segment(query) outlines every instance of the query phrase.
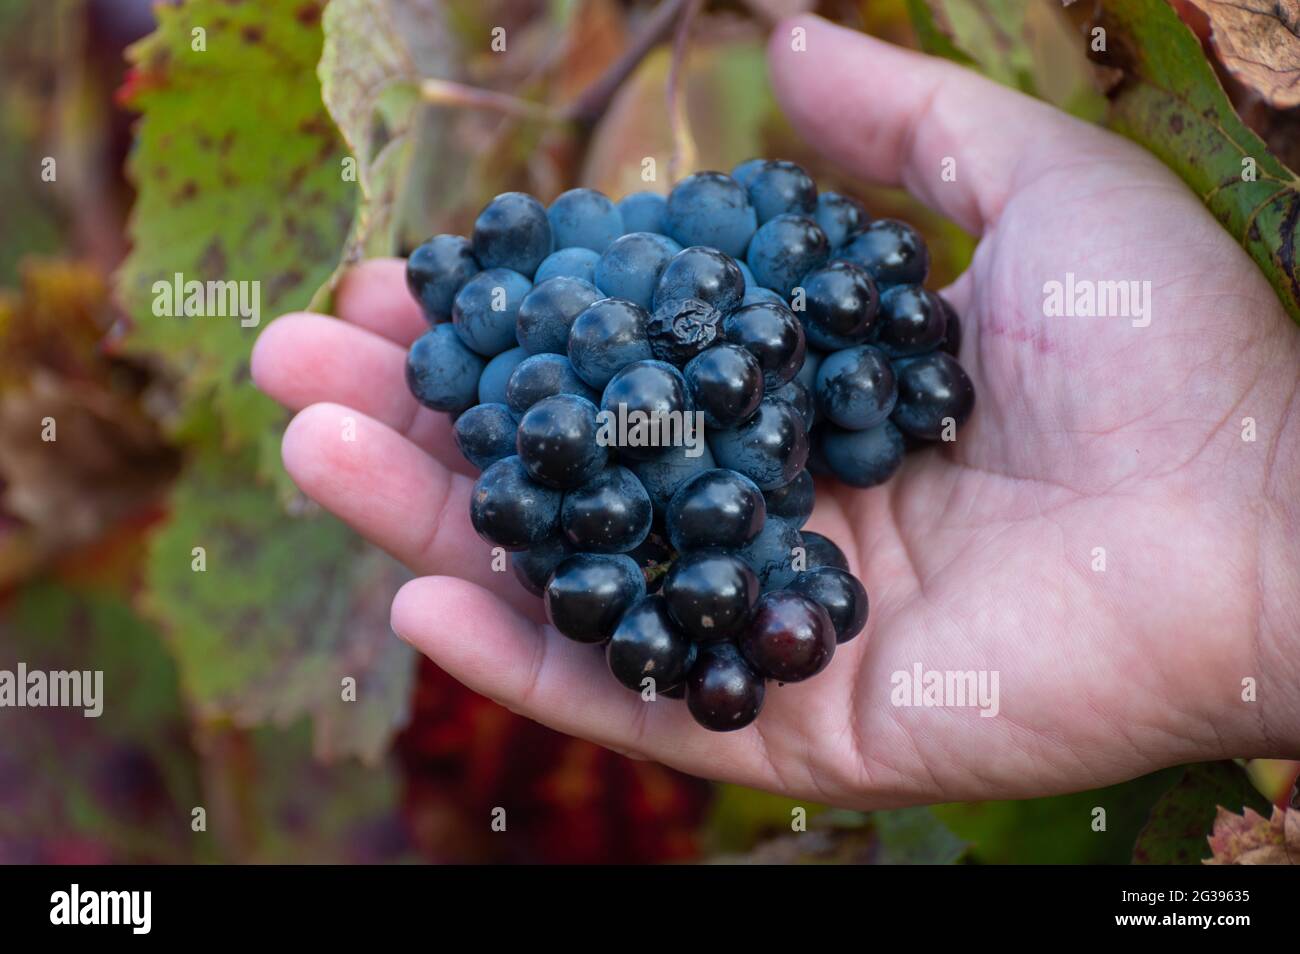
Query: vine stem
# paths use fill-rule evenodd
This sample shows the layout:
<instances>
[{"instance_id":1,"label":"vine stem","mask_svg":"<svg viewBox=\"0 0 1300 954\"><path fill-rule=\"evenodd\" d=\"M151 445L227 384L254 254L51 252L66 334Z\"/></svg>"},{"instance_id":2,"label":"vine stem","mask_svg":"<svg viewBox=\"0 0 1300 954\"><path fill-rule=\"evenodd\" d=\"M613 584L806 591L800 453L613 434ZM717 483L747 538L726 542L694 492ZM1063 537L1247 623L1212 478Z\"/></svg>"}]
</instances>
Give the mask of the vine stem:
<instances>
[{"instance_id":1,"label":"vine stem","mask_svg":"<svg viewBox=\"0 0 1300 954\"><path fill-rule=\"evenodd\" d=\"M677 181L683 172L694 167L697 151L690 129L684 93L686 60L691 32L695 20L703 5L703 0L686 0L686 4L676 28L666 90L667 103L673 142L673 150L669 163L669 181Z\"/></svg>"},{"instance_id":2,"label":"vine stem","mask_svg":"<svg viewBox=\"0 0 1300 954\"><path fill-rule=\"evenodd\" d=\"M501 113L511 117L544 121L554 121L563 118L560 112L548 106L495 91L443 79L427 78L420 82L420 96L427 103L443 106L476 108Z\"/></svg>"}]
</instances>

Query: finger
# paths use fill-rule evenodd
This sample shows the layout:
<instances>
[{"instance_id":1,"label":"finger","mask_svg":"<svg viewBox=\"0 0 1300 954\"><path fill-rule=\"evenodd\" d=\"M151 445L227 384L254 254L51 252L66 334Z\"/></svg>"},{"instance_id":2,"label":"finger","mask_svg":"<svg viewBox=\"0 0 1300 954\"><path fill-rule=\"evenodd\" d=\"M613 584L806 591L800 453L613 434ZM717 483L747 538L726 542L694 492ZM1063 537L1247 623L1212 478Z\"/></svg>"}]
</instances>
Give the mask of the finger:
<instances>
[{"instance_id":1,"label":"finger","mask_svg":"<svg viewBox=\"0 0 1300 954\"><path fill-rule=\"evenodd\" d=\"M1042 143L1059 142L1063 136L1078 144L1092 137L1092 128L1038 101L983 78L970 70L832 24L815 16L802 16L785 21L774 30L768 49L776 98L801 134L835 162L864 177L883 184L903 186L928 205L978 235L997 219L1017 175L1024 174ZM793 49L792 30L806 30L806 42ZM953 176L943 176L949 158Z\"/></svg>"},{"instance_id":2,"label":"finger","mask_svg":"<svg viewBox=\"0 0 1300 954\"><path fill-rule=\"evenodd\" d=\"M392 606L392 629L459 681L516 712L567 734L580 736L628 754L646 757L715 779L758 781L764 765L759 737L754 727L727 734L710 733L694 723L683 703L660 696L650 702L614 681L607 671L600 647L570 641L552 628L531 623L485 589L459 579L431 577L411 581L400 590Z\"/></svg>"},{"instance_id":3,"label":"finger","mask_svg":"<svg viewBox=\"0 0 1300 954\"><path fill-rule=\"evenodd\" d=\"M473 530L469 517L470 492L474 482L466 475L450 472L396 432L356 410L337 404L321 403L306 408L291 421L283 438L282 455L287 471L304 493L417 573L456 574L502 593L515 604L537 612L537 602L514 578L507 559L494 559L492 549Z\"/></svg>"},{"instance_id":4,"label":"finger","mask_svg":"<svg viewBox=\"0 0 1300 954\"><path fill-rule=\"evenodd\" d=\"M419 307L407 288L405 280L405 260L397 258L366 260L345 273L335 293L335 310L340 318L406 347L429 328Z\"/></svg>"},{"instance_id":5,"label":"finger","mask_svg":"<svg viewBox=\"0 0 1300 954\"><path fill-rule=\"evenodd\" d=\"M454 443L450 416L427 409L412 396L405 382L405 350L383 337L331 317L307 313L293 313L278 318L265 329L256 341L251 358L251 374L259 389L294 412L323 401L336 403L359 411L383 423L435 457L441 464L464 474L472 471Z\"/></svg>"}]
</instances>

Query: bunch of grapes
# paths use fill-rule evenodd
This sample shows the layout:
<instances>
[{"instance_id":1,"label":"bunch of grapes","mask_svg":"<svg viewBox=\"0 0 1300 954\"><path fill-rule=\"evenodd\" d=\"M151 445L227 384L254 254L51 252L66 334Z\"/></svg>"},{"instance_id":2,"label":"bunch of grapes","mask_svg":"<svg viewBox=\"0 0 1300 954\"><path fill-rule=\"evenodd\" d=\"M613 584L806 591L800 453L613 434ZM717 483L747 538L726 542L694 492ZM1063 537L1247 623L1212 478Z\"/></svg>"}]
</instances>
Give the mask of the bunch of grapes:
<instances>
[{"instance_id":1,"label":"bunch of grapes","mask_svg":"<svg viewBox=\"0 0 1300 954\"><path fill-rule=\"evenodd\" d=\"M590 188L566 191L548 209L526 193L499 194L478 216L471 236L438 235L409 255L406 280L432 328L411 346L406 369L409 388L424 405L453 414L456 443L481 473L471 497L471 523L485 540L510 552L517 579L543 600L552 625L571 640L601 645L614 678L648 698L681 696L700 725L718 731L742 728L759 716L768 680L797 683L825 669L837 646L862 632L868 612L867 593L832 540L801 529L815 507L812 470L861 488L878 485L899 469L905 449L951 436L973 410L974 388L956 359L962 326L946 300L924 288L929 256L922 238L905 222L870 219L859 202L832 192L821 193L803 169L787 161L749 160L728 174L702 171L679 182L667 197L639 192L616 203Z\"/></svg>"}]
</instances>

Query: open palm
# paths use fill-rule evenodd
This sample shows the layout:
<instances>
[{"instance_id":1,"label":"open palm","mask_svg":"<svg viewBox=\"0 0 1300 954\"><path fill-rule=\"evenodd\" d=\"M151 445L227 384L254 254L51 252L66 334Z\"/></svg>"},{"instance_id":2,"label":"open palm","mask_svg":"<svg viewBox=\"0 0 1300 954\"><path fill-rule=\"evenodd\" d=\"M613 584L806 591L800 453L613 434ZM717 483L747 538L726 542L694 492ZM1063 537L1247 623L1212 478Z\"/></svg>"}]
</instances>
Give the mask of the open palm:
<instances>
[{"instance_id":1,"label":"open palm","mask_svg":"<svg viewBox=\"0 0 1300 954\"><path fill-rule=\"evenodd\" d=\"M808 141L854 172L907 189L981 237L972 267L947 294L965 319L962 357L979 394L975 413L955 443L913 455L889 485L864 492L822 482L810 527L839 542L873 598L869 625L814 681L770 688L756 725L724 736L701 730L678 702L642 700L608 678L600 651L568 641L544 624L539 601L499 572L468 522L471 473L452 443L446 417L417 406L403 384L404 348L425 326L404 288L400 261L371 262L351 273L338 293L339 318L300 314L277 319L259 339L252 368L259 385L298 413L284 437L285 465L304 491L424 576L400 590L391 612L394 630L474 689L557 729L699 774L847 806L872 807L941 800L1028 796L1102 785L1178 762L1231 755L1297 754L1300 726L1295 638L1300 586L1291 551L1300 502L1285 477L1300 468L1300 408L1295 408L1300 336L1247 256L1164 167L1133 145L949 65L805 17L807 52L790 50L790 23L776 30L770 53L776 94ZM1087 280L1151 282L1151 319L1044 317L1043 285L1068 275ZM894 675L922 670L998 673L997 711L894 705ZM1257 681L1257 703L1241 699L1246 677ZM356 440L341 439L351 418Z\"/></svg>"}]
</instances>

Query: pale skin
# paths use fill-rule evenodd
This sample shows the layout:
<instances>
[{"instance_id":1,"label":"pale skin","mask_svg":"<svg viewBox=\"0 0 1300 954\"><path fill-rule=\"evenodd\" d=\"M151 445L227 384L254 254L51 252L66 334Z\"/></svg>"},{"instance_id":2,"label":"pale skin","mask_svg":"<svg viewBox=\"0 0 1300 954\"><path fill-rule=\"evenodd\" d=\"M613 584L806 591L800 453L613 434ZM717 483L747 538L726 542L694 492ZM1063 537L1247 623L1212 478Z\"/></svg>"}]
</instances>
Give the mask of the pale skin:
<instances>
[{"instance_id":1,"label":"pale skin","mask_svg":"<svg viewBox=\"0 0 1300 954\"><path fill-rule=\"evenodd\" d=\"M539 601L492 567L490 548L473 533L467 513L473 474L454 447L447 416L417 406L403 383L404 348L426 327L404 287L401 261L371 261L349 273L337 294L338 317L292 313L270 324L256 345L252 371L259 387L297 413L283 438L283 461L301 490L419 573L393 600L394 631L467 686L557 730L696 774L846 807L870 808L953 800L1029 797L1103 786L1174 764L1229 757L1300 757L1300 333L1255 265L1180 180L1139 147L953 66L808 18L778 26L769 50L773 88L796 129L841 167L883 184L900 185L980 238L971 268L946 292L965 320L961 358L978 391L975 414L953 444L913 455L890 484L862 492L820 481L817 510L807 527L837 540L872 597L867 631L838 650L829 668L808 683L769 687L763 715L749 729L718 735L697 727L680 701L647 702L614 682L595 648L569 642L546 625ZM1071 273L1100 280L1151 281L1152 323L1044 316L1043 285ZM998 671L999 712L892 705L893 672L926 669ZM790 29L807 29L807 53L790 50ZM1242 440L1246 417L1255 420L1256 440ZM955 182L940 176L948 157L955 160ZM356 440L341 439L348 417L355 419ZM1254 680L1254 701L1243 700L1243 680Z\"/></svg>"}]
</instances>

